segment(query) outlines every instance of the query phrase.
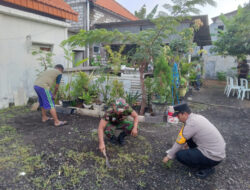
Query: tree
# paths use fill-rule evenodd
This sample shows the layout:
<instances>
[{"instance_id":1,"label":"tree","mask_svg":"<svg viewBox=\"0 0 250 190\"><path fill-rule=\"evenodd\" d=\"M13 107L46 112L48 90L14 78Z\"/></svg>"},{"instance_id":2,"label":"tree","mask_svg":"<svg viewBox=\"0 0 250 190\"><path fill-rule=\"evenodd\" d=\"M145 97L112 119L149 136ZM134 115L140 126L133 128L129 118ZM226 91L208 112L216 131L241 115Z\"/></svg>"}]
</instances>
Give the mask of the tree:
<instances>
[{"instance_id":1,"label":"tree","mask_svg":"<svg viewBox=\"0 0 250 190\"><path fill-rule=\"evenodd\" d=\"M37 56L38 56L37 61L38 59L40 66L43 68L41 69L43 70L37 69L36 70L38 74L36 75L38 75L42 72L48 69L49 68L53 68L53 56L56 55L49 51L38 50L34 50L33 52L32 50L32 55Z\"/></svg>"},{"instance_id":2,"label":"tree","mask_svg":"<svg viewBox=\"0 0 250 190\"><path fill-rule=\"evenodd\" d=\"M163 7L169 11L172 16L186 16L190 15L190 13L196 14L200 14L200 10L195 6L204 6L208 4L212 6L216 6L216 2L213 0L170 0L173 2L170 4L164 4ZM160 14L164 15L167 13L165 12L160 12Z\"/></svg>"},{"instance_id":3,"label":"tree","mask_svg":"<svg viewBox=\"0 0 250 190\"><path fill-rule=\"evenodd\" d=\"M238 7L238 9L237 13L234 17L230 18L227 18L223 15L220 16L220 18L223 22L225 26L225 30L220 30L217 35L218 39L213 43L214 47L211 50L211 52L215 52L219 54L219 55L226 56L228 55L235 56L239 59L241 57L246 55L250 55L250 3L248 3L242 8L243 7Z\"/></svg>"},{"instance_id":4,"label":"tree","mask_svg":"<svg viewBox=\"0 0 250 190\"><path fill-rule=\"evenodd\" d=\"M143 20L144 19L153 19L158 9L158 5L155 6L148 15L146 14L147 10L146 9L146 5L144 4L139 11L135 11L135 16L138 18Z\"/></svg>"}]
</instances>

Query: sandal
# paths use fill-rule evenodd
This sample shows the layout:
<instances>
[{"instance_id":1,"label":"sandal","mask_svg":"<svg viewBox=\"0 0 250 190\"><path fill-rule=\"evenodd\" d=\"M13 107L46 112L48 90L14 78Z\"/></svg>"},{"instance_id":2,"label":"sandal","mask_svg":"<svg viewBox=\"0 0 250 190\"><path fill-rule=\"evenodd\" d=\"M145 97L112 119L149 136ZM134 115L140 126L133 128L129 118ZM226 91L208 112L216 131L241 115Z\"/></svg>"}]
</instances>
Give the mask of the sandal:
<instances>
[{"instance_id":1,"label":"sandal","mask_svg":"<svg viewBox=\"0 0 250 190\"><path fill-rule=\"evenodd\" d=\"M44 121L41 122L45 123L49 121L53 120L53 118L52 117L48 117L48 119Z\"/></svg>"},{"instance_id":2,"label":"sandal","mask_svg":"<svg viewBox=\"0 0 250 190\"><path fill-rule=\"evenodd\" d=\"M68 124L68 122L66 121L59 121L61 122L57 125L53 125L56 127L61 127Z\"/></svg>"}]
</instances>

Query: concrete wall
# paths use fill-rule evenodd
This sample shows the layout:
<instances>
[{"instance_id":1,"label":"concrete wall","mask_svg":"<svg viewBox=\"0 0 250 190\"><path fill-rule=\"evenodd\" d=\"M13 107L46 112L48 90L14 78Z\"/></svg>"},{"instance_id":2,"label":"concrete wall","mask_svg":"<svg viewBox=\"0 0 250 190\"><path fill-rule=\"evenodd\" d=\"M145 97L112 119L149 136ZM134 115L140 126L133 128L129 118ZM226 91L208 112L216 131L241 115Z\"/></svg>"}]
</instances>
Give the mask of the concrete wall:
<instances>
[{"instance_id":1,"label":"concrete wall","mask_svg":"<svg viewBox=\"0 0 250 190\"><path fill-rule=\"evenodd\" d=\"M52 51L56 55L53 60L55 64L64 64L65 62L63 50L59 46L62 40L67 39L67 28L70 24L45 17L10 8L2 6L0 6L0 24L1 28L0 33L0 67L1 65L0 74L0 108L8 107L9 103L13 102L17 105L22 105L26 103L28 98L35 95L33 88L33 84L37 74L36 69L41 67L35 57L31 53L33 48L41 46L39 44L46 46L48 45L52 47Z\"/></svg>"},{"instance_id":2,"label":"concrete wall","mask_svg":"<svg viewBox=\"0 0 250 190\"><path fill-rule=\"evenodd\" d=\"M212 79L216 79L217 77L217 72L224 72L228 73L226 74L231 76L236 74L236 71L231 68L236 67L237 67L237 64L235 60L235 57L230 56L224 57L215 55L215 54L210 52L210 49L214 46L206 46L203 48L207 51L207 55L203 56L204 60L205 78ZM212 42L213 42L217 40L217 36L215 34L219 33L218 32L218 28L223 25L225 31L226 29L223 23L219 18L216 18L212 24L210 24L209 29L210 27L210 31ZM231 17L234 15L230 15L227 17Z\"/></svg>"}]
</instances>

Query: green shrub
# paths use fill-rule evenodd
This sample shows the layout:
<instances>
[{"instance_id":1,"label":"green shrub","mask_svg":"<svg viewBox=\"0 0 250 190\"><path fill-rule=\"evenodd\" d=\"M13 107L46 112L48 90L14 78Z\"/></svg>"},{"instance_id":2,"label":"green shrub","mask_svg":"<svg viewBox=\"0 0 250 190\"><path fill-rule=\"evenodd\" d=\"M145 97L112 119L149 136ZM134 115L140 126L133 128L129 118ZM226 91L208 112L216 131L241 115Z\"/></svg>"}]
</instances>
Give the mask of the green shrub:
<instances>
[{"instance_id":1,"label":"green shrub","mask_svg":"<svg viewBox=\"0 0 250 190\"><path fill-rule=\"evenodd\" d=\"M118 81L119 80L114 80L112 83L112 87L110 95L113 100L120 97L124 97L124 90L123 83Z\"/></svg>"},{"instance_id":2,"label":"green shrub","mask_svg":"<svg viewBox=\"0 0 250 190\"><path fill-rule=\"evenodd\" d=\"M217 72L217 76L218 80L223 81L227 80L226 79L226 73L224 72Z\"/></svg>"},{"instance_id":3,"label":"green shrub","mask_svg":"<svg viewBox=\"0 0 250 190\"><path fill-rule=\"evenodd\" d=\"M77 99L80 96L82 96L83 92L87 91L89 86L90 80L89 75L84 72L79 72L75 75L75 79L72 82L72 88L71 95L73 99Z\"/></svg>"}]
</instances>

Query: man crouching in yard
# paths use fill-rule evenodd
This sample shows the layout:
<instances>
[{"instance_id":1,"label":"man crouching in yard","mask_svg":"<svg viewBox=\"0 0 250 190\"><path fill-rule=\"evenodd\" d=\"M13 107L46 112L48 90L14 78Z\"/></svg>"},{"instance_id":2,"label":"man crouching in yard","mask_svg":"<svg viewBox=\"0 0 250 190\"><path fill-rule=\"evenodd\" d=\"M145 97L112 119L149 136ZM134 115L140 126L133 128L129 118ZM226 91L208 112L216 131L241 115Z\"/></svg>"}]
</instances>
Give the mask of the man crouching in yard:
<instances>
[{"instance_id":1,"label":"man crouching in yard","mask_svg":"<svg viewBox=\"0 0 250 190\"><path fill-rule=\"evenodd\" d=\"M211 174L215 172L214 167L222 161L225 157L225 148L226 144L222 136L215 126L211 123L204 117L200 115L192 113L190 109L186 103L185 103L174 106L175 113L173 114L178 117L179 121L183 122L184 124L174 144L171 149L167 151L168 155L164 157L163 162L166 163L171 159L175 158L180 162L185 165L193 168L197 168L199 170L194 174L200 178L205 178Z\"/></svg>"},{"instance_id":2,"label":"man crouching in yard","mask_svg":"<svg viewBox=\"0 0 250 190\"><path fill-rule=\"evenodd\" d=\"M135 137L137 136L138 132L138 116L136 112L128 105L124 99L120 98L115 101L115 102L105 113L99 124L98 132L99 142L99 148L101 152L105 152L104 133L108 137L111 143L116 144L124 145L124 140L125 136L130 135L130 134ZM127 116L129 116L130 114L133 118L135 122L127 121L125 120ZM123 130L117 138L114 134L115 130Z\"/></svg>"},{"instance_id":3,"label":"man crouching in yard","mask_svg":"<svg viewBox=\"0 0 250 190\"><path fill-rule=\"evenodd\" d=\"M64 68L61 64L57 64L54 69L44 71L44 72L39 75L34 84L34 88L38 96L39 102L42 112L42 122L45 122L49 120L54 120L54 126L58 127L64 125L68 122L64 121L60 121L57 116L56 110L53 98L54 99L58 90ZM55 90L53 96L50 90L51 86L56 82ZM53 118L49 118L46 114L46 110L50 110L50 112Z\"/></svg>"}]
</instances>

